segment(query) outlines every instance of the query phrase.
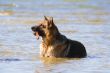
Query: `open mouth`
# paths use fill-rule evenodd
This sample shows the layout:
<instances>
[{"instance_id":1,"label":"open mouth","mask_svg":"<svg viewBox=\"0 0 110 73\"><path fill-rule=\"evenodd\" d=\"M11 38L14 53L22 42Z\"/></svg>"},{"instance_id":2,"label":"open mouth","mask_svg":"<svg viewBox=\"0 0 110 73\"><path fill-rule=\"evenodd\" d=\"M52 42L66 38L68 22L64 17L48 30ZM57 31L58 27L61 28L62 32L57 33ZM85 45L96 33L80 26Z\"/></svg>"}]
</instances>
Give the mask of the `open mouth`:
<instances>
[{"instance_id":1,"label":"open mouth","mask_svg":"<svg viewBox=\"0 0 110 73\"><path fill-rule=\"evenodd\" d=\"M36 36L36 32L32 32L34 33L32 34Z\"/></svg>"},{"instance_id":2,"label":"open mouth","mask_svg":"<svg viewBox=\"0 0 110 73\"><path fill-rule=\"evenodd\" d=\"M39 39L39 33L37 32L33 32L33 34L37 37L35 38Z\"/></svg>"}]
</instances>

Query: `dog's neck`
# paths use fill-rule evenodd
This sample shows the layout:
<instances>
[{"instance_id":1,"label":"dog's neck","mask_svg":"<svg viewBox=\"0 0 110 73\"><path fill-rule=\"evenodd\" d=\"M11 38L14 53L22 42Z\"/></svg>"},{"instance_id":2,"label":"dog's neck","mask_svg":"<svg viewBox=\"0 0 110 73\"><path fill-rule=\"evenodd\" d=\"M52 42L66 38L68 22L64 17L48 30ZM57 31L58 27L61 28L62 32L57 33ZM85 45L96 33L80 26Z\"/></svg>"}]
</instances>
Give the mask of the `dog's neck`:
<instances>
[{"instance_id":1,"label":"dog's neck","mask_svg":"<svg viewBox=\"0 0 110 73\"><path fill-rule=\"evenodd\" d=\"M58 40L59 37L60 39L60 33L56 33L58 34L49 34L44 37L42 37L42 39L43 43L44 43L49 46L50 45L54 44L54 41Z\"/></svg>"},{"instance_id":2,"label":"dog's neck","mask_svg":"<svg viewBox=\"0 0 110 73\"><path fill-rule=\"evenodd\" d=\"M42 38L42 43L43 43L48 46L51 46L56 44L57 43L58 44L59 42L59 44L63 42L64 44L67 40L66 36L61 35L63 34L58 33L57 35L51 35L48 37ZM55 43L55 41L56 41L56 42Z\"/></svg>"}]
</instances>

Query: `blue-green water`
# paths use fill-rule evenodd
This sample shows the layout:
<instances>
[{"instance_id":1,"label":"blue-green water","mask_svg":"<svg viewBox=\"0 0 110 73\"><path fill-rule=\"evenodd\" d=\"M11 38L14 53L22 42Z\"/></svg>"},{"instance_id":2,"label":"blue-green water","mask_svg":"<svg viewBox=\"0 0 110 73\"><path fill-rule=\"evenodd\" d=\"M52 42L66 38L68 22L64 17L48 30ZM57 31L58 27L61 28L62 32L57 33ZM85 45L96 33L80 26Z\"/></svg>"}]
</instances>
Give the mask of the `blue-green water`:
<instances>
[{"instance_id":1,"label":"blue-green water","mask_svg":"<svg viewBox=\"0 0 110 73\"><path fill-rule=\"evenodd\" d=\"M0 0L0 73L110 73L110 22L110 0ZM44 15L53 17L56 25L57 25L61 33L67 36L68 38L82 42L85 46L88 54L88 58L78 59L46 59L48 58L43 59L39 58L39 47L41 40L36 40L31 30L31 26L36 25L40 19L41 20L42 20Z\"/></svg>"}]
</instances>

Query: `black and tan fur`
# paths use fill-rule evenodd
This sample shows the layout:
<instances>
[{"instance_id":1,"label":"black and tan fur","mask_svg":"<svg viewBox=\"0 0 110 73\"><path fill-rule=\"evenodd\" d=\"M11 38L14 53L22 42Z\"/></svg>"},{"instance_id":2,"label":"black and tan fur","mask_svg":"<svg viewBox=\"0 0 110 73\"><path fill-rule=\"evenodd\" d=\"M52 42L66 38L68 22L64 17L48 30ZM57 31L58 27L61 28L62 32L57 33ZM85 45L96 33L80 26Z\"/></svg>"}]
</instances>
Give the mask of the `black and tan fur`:
<instances>
[{"instance_id":1,"label":"black and tan fur","mask_svg":"<svg viewBox=\"0 0 110 73\"><path fill-rule=\"evenodd\" d=\"M56 26L53 21L53 18L52 17L48 17L44 16L44 20L38 25L32 27L32 31L33 31L35 36L36 36L38 39L40 35L42 38L42 42L40 46L40 56L43 57L53 57L60 58L58 57L62 58L60 57L76 58L81 58L86 57L87 54L84 46L80 42L68 39L67 37L61 34Z\"/></svg>"}]
</instances>

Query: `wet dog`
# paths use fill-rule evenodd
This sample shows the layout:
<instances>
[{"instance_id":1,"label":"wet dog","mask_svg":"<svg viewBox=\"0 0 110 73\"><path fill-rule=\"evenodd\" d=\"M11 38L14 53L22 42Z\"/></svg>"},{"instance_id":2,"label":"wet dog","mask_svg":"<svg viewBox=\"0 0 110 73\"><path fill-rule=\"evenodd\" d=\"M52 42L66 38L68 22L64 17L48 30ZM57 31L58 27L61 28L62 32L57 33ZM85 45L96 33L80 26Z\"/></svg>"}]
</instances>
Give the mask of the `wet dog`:
<instances>
[{"instance_id":1,"label":"wet dog","mask_svg":"<svg viewBox=\"0 0 110 73\"><path fill-rule=\"evenodd\" d=\"M43 57L53 57L60 58L64 57L71 58L83 58L87 56L86 50L83 44L77 41L68 39L67 37L61 34L56 26L53 21L53 18L52 17L48 17L44 16L44 20L38 25L34 26L31 28L34 33L34 34L38 40L40 35L42 38L42 42L40 46L40 56Z\"/></svg>"}]
</instances>

